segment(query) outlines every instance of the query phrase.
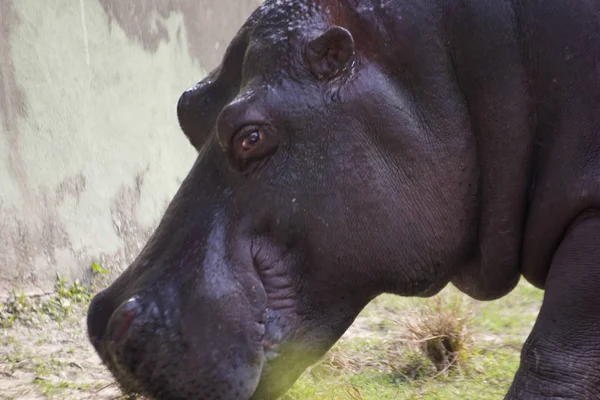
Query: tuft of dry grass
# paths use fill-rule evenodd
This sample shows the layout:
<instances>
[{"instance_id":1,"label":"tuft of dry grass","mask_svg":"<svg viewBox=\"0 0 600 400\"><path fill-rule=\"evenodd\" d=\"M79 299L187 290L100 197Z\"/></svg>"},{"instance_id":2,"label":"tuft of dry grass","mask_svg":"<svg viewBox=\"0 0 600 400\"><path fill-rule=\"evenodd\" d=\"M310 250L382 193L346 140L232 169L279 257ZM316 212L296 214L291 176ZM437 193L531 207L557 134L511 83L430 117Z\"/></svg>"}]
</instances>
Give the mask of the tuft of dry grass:
<instances>
[{"instance_id":1,"label":"tuft of dry grass","mask_svg":"<svg viewBox=\"0 0 600 400\"><path fill-rule=\"evenodd\" d=\"M308 371L312 378L318 381L329 380L352 374L358 374L370 370L391 376L400 381L413 381L419 379L433 379L442 374L446 375L453 367L465 367L474 332L470 325L473 308L465 297L447 292L441 294L402 313L397 310L386 310L383 318L386 322L385 331L374 334L363 328L358 339L351 333L344 336L324 357L320 362ZM347 389L350 399L360 399L360 393L355 386Z\"/></svg>"},{"instance_id":2,"label":"tuft of dry grass","mask_svg":"<svg viewBox=\"0 0 600 400\"><path fill-rule=\"evenodd\" d=\"M465 363L473 340L474 331L471 327L470 321L474 311L467 303L464 296L454 296L448 295L434 297L428 307L417 309L411 319L407 318L404 322L408 340L418 345L422 352L433 364L439 373L444 373L454 366L458 366Z\"/></svg>"}]
</instances>

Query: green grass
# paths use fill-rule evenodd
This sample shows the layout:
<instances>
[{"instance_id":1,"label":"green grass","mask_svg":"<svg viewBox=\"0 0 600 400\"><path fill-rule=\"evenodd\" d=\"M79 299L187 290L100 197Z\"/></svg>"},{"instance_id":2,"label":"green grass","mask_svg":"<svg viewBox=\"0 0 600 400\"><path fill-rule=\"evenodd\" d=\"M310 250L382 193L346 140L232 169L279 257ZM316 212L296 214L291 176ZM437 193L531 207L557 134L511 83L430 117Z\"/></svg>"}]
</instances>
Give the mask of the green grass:
<instances>
[{"instance_id":1,"label":"green grass","mask_svg":"<svg viewBox=\"0 0 600 400\"><path fill-rule=\"evenodd\" d=\"M282 400L348 399L353 400L419 399L436 400L468 399L489 400L503 398L518 367L520 349L534 322L542 300L542 292L522 281L513 292L502 299L490 302L476 302L450 286L433 299L411 299L388 295L379 296L366 307L349 330L325 356L322 361L305 372ZM90 299L98 284L108 282L107 270L96 264L92 269L95 279L90 287L58 277L54 293L42 298L30 298L16 293L0 305L0 378L0 393L17 398L34 393L40 398L72 399L91 398L124 399L109 373L101 364L88 341L85 328L85 314Z\"/></svg>"},{"instance_id":2,"label":"green grass","mask_svg":"<svg viewBox=\"0 0 600 400\"><path fill-rule=\"evenodd\" d=\"M285 400L306 399L399 399L425 399L429 400L474 399L483 400L502 399L508 389L519 364L520 349L534 322L541 303L543 292L522 281L513 292L502 299L490 302L477 302L449 287L433 299L409 299L388 295L380 296L365 308L351 328L318 365L306 371L284 398ZM453 350L457 359L437 368L425 346L441 334L457 337Z\"/></svg>"}]
</instances>

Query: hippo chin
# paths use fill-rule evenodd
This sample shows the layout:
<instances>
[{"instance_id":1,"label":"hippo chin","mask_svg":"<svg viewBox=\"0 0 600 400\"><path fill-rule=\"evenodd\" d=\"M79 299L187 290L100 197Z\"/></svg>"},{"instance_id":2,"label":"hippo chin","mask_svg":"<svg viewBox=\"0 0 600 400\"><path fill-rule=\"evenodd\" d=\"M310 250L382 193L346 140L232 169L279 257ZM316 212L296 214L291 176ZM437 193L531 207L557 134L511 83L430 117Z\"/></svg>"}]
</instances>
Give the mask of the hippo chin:
<instances>
[{"instance_id":1,"label":"hippo chin","mask_svg":"<svg viewBox=\"0 0 600 400\"><path fill-rule=\"evenodd\" d=\"M124 390L159 399L274 399L283 393L337 341L368 301L384 292L407 296L431 296L450 283L476 299L493 300L510 292L522 276L545 291L545 300L534 328L523 349L521 363L507 399L600 398L600 201L600 2L596 0L466 1L402 0L270 0L254 12L229 46L220 67L180 97L177 111L182 130L198 152L198 158L143 252L114 283L94 298L88 314L89 336L97 351Z\"/></svg>"}]
</instances>

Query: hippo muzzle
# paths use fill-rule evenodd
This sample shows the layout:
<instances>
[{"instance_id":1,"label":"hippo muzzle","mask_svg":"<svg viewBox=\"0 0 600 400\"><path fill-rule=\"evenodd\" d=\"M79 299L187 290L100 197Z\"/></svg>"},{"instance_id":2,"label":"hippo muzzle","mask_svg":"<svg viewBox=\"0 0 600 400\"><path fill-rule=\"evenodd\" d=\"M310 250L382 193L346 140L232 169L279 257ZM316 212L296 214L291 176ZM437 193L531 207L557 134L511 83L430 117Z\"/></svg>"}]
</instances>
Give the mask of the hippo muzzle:
<instances>
[{"instance_id":1,"label":"hippo muzzle","mask_svg":"<svg viewBox=\"0 0 600 400\"><path fill-rule=\"evenodd\" d=\"M197 196L193 194L198 180L191 175L183 185L153 237L138 258L111 286L98 294L91 303L88 315L88 330L90 339L101 358L125 391L139 393L158 399L198 398L203 399L249 399L255 391L260 379L265 361L266 293L249 252L249 243L229 240L225 231L226 225L220 217L214 202L212 207L193 217L186 212ZM205 174L202 180L205 185L210 178Z\"/></svg>"},{"instance_id":2,"label":"hippo muzzle","mask_svg":"<svg viewBox=\"0 0 600 400\"><path fill-rule=\"evenodd\" d=\"M257 308L249 310L235 293L225 291L214 298L208 298L204 295L192 304L182 299L176 292L139 292L131 297L126 290L115 303L109 297L114 293L112 288L98 294L91 304L88 319L89 334L91 341L103 360L125 391L147 394L159 399L193 398L212 399L249 399L257 387L265 360L265 347L264 343L266 316ZM128 298L121 303L120 298Z\"/></svg>"}]
</instances>

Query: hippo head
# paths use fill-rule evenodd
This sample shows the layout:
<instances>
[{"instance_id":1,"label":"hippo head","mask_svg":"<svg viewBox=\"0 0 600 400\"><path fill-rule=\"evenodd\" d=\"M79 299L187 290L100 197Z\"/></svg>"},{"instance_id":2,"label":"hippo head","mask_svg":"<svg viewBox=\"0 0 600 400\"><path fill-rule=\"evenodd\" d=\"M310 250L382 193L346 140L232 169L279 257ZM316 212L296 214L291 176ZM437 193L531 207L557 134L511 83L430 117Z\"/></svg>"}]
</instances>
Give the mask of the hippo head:
<instances>
[{"instance_id":1,"label":"hippo head","mask_svg":"<svg viewBox=\"0 0 600 400\"><path fill-rule=\"evenodd\" d=\"M444 288L470 258L477 228L477 177L467 114L450 82L447 55L440 51L432 61L422 57L417 44L405 43L406 61L394 73L386 62L385 44L375 43L376 23L356 34L357 16L327 2L273 1L265 3L252 15L229 46L220 66L179 98L178 116L183 131L199 155L155 232L137 259L113 284L94 298L87 317L90 338L102 359L124 389L159 399L273 399L285 392L308 366L317 361L345 332L362 308L379 293L388 292L408 296L429 296ZM434 80L427 77L435 69L440 71Z\"/></svg>"}]
</instances>

